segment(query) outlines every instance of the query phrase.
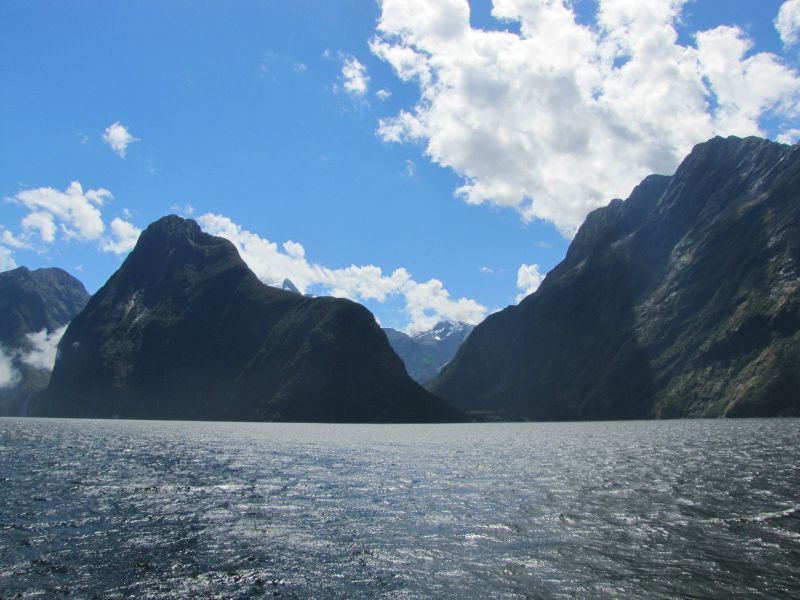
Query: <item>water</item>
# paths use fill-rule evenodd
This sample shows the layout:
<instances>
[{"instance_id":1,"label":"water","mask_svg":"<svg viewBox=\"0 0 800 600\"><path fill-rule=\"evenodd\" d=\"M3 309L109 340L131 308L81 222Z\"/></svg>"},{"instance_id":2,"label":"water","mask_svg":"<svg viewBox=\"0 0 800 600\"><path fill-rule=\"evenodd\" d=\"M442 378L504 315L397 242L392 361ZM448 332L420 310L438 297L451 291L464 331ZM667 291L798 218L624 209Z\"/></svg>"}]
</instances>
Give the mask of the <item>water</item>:
<instances>
[{"instance_id":1,"label":"water","mask_svg":"<svg viewBox=\"0 0 800 600\"><path fill-rule=\"evenodd\" d=\"M0 419L0 597L41 597L244 598L266 596L337 598L368 597L537 597L550 598L619 597L800 597L800 420L692 421L607 423L372 426Z\"/></svg>"}]
</instances>

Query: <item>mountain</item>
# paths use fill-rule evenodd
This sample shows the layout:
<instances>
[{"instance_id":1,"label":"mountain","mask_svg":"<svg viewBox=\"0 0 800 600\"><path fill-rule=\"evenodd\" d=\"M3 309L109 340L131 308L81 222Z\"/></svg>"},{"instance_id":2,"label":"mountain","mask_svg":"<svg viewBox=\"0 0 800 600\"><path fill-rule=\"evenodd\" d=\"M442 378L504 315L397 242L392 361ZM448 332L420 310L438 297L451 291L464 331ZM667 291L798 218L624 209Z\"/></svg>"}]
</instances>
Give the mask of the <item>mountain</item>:
<instances>
[{"instance_id":1,"label":"mountain","mask_svg":"<svg viewBox=\"0 0 800 600\"><path fill-rule=\"evenodd\" d=\"M61 269L55 268L45 268L31 271L24 267L0 273L0 387L0 415L23 415L32 396L46 387L49 379L52 362L48 366L45 345L54 343L59 332L87 303L89 295L82 283Z\"/></svg>"},{"instance_id":2,"label":"mountain","mask_svg":"<svg viewBox=\"0 0 800 600\"><path fill-rule=\"evenodd\" d=\"M550 272L538 290L520 303L492 315L476 328L430 389L463 409L519 418L545 420L800 415L800 146L788 146L756 138L731 138L716 138L695 147L673 176L648 176L625 201L616 200L589 215L572 242L563 262Z\"/></svg>"},{"instance_id":3,"label":"mountain","mask_svg":"<svg viewBox=\"0 0 800 600\"><path fill-rule=\"evenodd\" d=\"M437 324L431 330L411 335L389 328L384 329L392 347L402 359L410 376L418 382L424 385L434 378L439 372L453 357L474 326L466 323L442 321Z\"/></svg>"},{"instance_id":4,"label":"mountain","mask_svg":"<svg viewBox=\"0 0 800 600\"><path fill-rule=\"evenodd\" d=\"M347 300L331 298L308 298L264 285L251 273L230 241L203 233L196 222L168 215L145 229L130 255L69 326L60 343L58 360L38 414L48 416L223 420L272 420L346 422L405 422L457 420L462 416L409 378L372 315L365 307Z\"/></svg>"},{"instance_id":5,"label":"mountain","mask_svg":"<svg viewBox=\"0 0 800 600\"><path fill-rule=\"evenodd\" d=\"M281 288L282 290L294 293L299 295L301 293L291 280L286 277L283 281Z\"/></svg>"}]
</instances>

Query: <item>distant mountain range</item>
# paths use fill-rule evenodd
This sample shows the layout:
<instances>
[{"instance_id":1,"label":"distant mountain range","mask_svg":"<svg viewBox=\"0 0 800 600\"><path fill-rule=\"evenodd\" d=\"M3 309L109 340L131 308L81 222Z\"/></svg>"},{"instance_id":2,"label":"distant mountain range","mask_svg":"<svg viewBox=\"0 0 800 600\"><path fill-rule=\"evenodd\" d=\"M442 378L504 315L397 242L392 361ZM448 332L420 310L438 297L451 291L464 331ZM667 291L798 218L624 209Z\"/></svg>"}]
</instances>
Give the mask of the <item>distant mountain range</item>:
<instances>
[{"instance_id":1,"label":"distant mountain range","mask_svg":"<svg viewBox=\"0 0 800 600\"><path fill-rule=\"evenodd\" d=\"M538 290L522 302L490 316L476 328L430 389L460 408L497 417L545 420L800 415L800 145L787 146L756 138L717 138L695 147L673 176L646 177L626 201L616 200L590 214L572 242L564 261L549 273Z\"/></svg>"},{"instance_id":2,"label":"distant mountain range","mask_svg":"<svg viewBox=\"0 0 800 600\"><path fill-rule=\"evenodd\" d=\"M461 420L461 414L411 380L369 311L353 301L331 298L309 298L262 284L247 267L230 241L203 233L195 222L170 215L150 225L141 235L134 249L117 271L70 324L62 339L50 383L35 414L46 416L140 418L211 420L272 420L340 422L411 422Z\"/></svg>"},{"instance_id":3,"label":"distant mountain range","mask_svg":"<svg viewBox=\"0 0 800 600\"><path fill-rule=\"evenodd\" d=\"M392 347L404 362L408 373L416 381L424 385L434 378L447 363L451 360L474 327L468 323L443 321L436 324L431 330L411 335L389 328L383 328Z\"/></svg>"},{"instance_id":4,"label":"distant mountain range","mask_svg":"<svg viewBox=\"0 0 800 600\"><path fill-rule=\"evenodd\" d=\"M50 377L58 334L86 305L89 295L82 283L61 269L49 268L30 271L23 266L13 270L0 273L0 415L22 415L27 413L31 398L46 387Z\"/></svg>"}]
</instances>

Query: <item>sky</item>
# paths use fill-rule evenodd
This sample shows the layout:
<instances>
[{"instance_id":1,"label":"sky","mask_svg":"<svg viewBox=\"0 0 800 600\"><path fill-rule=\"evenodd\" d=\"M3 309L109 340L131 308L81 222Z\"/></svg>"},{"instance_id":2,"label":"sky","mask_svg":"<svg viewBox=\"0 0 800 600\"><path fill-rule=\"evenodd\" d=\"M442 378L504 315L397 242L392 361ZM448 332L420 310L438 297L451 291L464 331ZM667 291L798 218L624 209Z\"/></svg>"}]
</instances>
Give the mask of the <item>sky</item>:
<instances>
[{"instance_id":1,"label":"sky","mask_svg":"<svg viewBox=\"0 0 800 600\"><path fill-rule=\"evenodd\" d=\"M113 0L4 0L0 5L0 268L59 266L76 276L94 293L120 265L144 227L170 212L196 219L207 232L229 238L262 281L278 285L288 276L304 293L348 297L368 306L382 325L416 333L443 319L476 322L532 292L559 261L587 213L629 193L649 173L671 174L694 145L716 135L759 135L787 144L800 140L800 0L293 0Z\"/></svg>"}]
</instances>

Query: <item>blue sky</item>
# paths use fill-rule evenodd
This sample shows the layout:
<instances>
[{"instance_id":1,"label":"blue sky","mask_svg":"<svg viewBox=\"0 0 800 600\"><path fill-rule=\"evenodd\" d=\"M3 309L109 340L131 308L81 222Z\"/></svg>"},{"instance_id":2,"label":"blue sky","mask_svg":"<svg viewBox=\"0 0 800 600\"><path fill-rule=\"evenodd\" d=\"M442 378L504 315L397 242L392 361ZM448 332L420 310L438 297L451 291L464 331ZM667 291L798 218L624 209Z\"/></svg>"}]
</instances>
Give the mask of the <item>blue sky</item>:
<instances>
[{"instance_id":1,"label":"blue sky","mask_svg":"<svg viewBox=\"0 0 800 600\"><path fill-rule=\"evenodd\" d=\"M387 327L423 329L439 318L478 320L488 312L515 302L564 256L569 239L587 212L616 196L626 197L634 184L651 171L671 172L692 145L715 134L760 134L789 143L800 137L799 0L653 0L644 13L634 0L552 2L505 0L428 2L388 0L180 2L102 1L56 2L6 0L0 8L0 268L58 266L76 275L94 292L120 264L140 228L171 211L197 218L206 230L232 238L261 279L273 283L287 276L310 293L344 295L365 303Z\"/></svg>"}]
</instances>

